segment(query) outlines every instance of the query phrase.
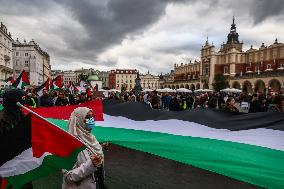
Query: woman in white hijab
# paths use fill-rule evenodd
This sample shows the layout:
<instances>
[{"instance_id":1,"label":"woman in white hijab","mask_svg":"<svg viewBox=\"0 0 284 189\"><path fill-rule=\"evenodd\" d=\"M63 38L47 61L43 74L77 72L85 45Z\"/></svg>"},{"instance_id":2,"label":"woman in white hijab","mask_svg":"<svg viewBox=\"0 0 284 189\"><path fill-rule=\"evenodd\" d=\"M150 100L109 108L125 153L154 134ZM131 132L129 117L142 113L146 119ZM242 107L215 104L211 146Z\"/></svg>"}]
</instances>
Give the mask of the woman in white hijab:
<instances>
[{"instance_id":1,"label":"woman in white hijab","mask_svg":"<svg viewBox=\"0 0 284 189\"><path fill-rule=\"evenodd\" d=\"M72 170L68 171L63 169L63 182L62 189L91 189L100 188L97 186L98 182L94 174L102 166L104 157L101 145L99 143L91 132L94 126L95 126L94 117L92 110L88 108L84 107L80 107L75 109L72 113L68 123L68 127L69 131L72 135L76 136L84 140L92 149L95 153L94 155L90 150L86 149L79 153L77 157L77 161L74 166Z\"/></svg>"}]
</instances>

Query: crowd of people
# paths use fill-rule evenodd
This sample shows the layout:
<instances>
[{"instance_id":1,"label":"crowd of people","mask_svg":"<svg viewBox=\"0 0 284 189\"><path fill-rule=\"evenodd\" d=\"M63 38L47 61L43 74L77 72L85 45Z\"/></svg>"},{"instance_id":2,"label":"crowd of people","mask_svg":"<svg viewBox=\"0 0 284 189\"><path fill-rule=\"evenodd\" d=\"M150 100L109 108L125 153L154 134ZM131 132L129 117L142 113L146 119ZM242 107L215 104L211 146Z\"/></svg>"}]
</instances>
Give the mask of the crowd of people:
<instances>
[{"instance_id":1,"label":"crowd of people","mask_svg":"<svg viewBox=\"0 0 284 189\"><path fill-rule=\"evenodd\" d=\"M84 92L78 93L73 93L68 89L51 90L43 89L42 94L39 95L36 89L31 87L25 90L24 89L25 95L25 104L33 108L41 107L62 106L71 105L75 105L96 99L96 98L93 94L92 90L87 88L88 89ZM5 92L5 90L10 90L8 89L2 89L0 95L1 93L1 98Z\"/></svg>"},{"instance_id":2,"label":"crowd of people","mask_svg":"<svg viewBox=\"0 0 284 189\"><path fill-rule=\"evenodd\" d=\"M114 99L122 101L141 102L147 104L154 109L161 109L167 111L180 111L201 108L205 108L222 109L228 111L237 112L241 111L250 113L271 111L276 112L284 112L284 94L280 92L270 91L266 94L260 92L252 94L244 93L246 92L238 93L210 92L186 93L169 93L153 91L153 92L140 93L137 97L132 90L128 92L109 92L106 96L102 94L99 98L106 99ZM91 89L87 88L86 91L74 93L68 89L52 90L43 90L40 96L35 88L29 88L25 90L25 104L33 108L40 107L75 105L96 99L99 97L95 96ZM6 90L2 89L0 98Z\"/></svg>"},{"instance_id":3,"label":"crowd of people","mask_svg":"<svg viewBox=\"0 0 284 189\"><path fill-rule=\"evenodd\" d=\"M125 101L136 101L143 102L149 106L154 109L160 109L168 111L179 111L200 108L205 108L222 109L227 111L236 112L242 111L250 113L271 111L276 112L284 112L284 93L271 91L266 94L259 92L251 95L245 92L239 93L227 93L217 92L207 93L209 92L201 93L203 92L195 93L162 93L155 91L151 92L142 93L138 96L135 96L133 92L110 93L108 97L110 99L115 99Z\"/></svg>"}]
</instances>

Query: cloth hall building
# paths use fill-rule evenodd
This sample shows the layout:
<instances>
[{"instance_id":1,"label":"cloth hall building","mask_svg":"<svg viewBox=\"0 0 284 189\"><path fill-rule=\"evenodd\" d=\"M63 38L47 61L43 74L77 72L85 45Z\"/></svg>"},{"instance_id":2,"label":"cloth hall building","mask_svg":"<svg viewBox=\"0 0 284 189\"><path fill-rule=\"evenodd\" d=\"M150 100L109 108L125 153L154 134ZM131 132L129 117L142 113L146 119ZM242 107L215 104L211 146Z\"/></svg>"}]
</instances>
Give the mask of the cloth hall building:
<instances>
[{"instance_id":1,"label":"cloth hall building","mask_svg":"<svg viewBox=\"0 0 284 189\"><path fill-rule=\"evenodd\" d=\"M180 88L182 87L194 89L200 88L209 89L213 88L212 84L214 80L214 76L218 74L222 74L227 77L230 87L241 89L246 92L252 93L253 92L264 92L271 89L277 91L284 87L284 44L275 39L274 43L266 47L263 42L259 48L251 48L245 51L243 49L243 43L239 41L239 35L237 32L234 17L229 33L227 36L227 42L222 44L220 49L216 51L215 46L209 43L207 38L204 46L202 46L201 53L201 61L192 63L177 65L174 66L174 82L164 82L160 87Z\"/></svg>"}]
</instances>

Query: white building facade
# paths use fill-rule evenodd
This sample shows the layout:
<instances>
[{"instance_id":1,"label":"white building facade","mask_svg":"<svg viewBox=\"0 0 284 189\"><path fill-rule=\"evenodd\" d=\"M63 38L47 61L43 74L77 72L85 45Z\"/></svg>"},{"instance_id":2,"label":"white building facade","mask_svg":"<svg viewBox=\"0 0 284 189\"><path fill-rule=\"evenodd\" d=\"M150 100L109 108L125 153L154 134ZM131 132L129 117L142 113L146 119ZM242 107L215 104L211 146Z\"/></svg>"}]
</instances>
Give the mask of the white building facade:
<instances>
[{"instance_id":1,"label":"white building facade","mask_svg":"<svg viewBox=\"0 0 284 189\"><path fill-rule=\"evenodd\" d=\"M17 78L24 69L26 71L29 77L31 85L36 86L40 85L51 75L50 64L50 58L48 54L40 48L38 44L33 40L28 43L25 40L22 44L18 39L13 43L13 56L14 68L16 75Z\"/></svg>"},{"instance_id":2,"label":"white building facade","mask_svg":"<svg viewBox=\"0 0 284 189\"><path fill-rule=\"evenodd\" d=\"M68 86L70 82L71 81L75 83L76 83L76 76L74 71L70 70L68 71L64 71L63 74L63 81L65 86Z\"/></svg>"},{"instance_id":3,"label":"white building facade","mask_svg":"<svg viewBox=\"0 0 284 189\"><path fill-rule=\"evenodd\" d=\"M148 72L146 75L142 75L140 76L141 80L141 87L144 89L150 89L154 90L159 88L159 76L156 76L152 75Z\"/></svg>"},{"instance_id":4,"label":"white building facade","mask_svg":"<svg viewBox=\"0 0 284 189\"><path fill-rule=\"evenodd\" d=\"M135 69L117 69L116 68L115 73L116 89L121 90L122 86L125 86L126 88L126 90L132 90L135 86L135 80L137 76L138 71Z\"/></svg>"},{"instance_id":5,"label":"white building facade","mask_svg":"<svg viewBox=\"0 0 284 189\"><path fill-rule=\"evenodd\" d=\"M5 83L5 79L9 78L9 77L13 76L13 65L12 46L13 40L11 36L10 32L8 32L7 28L1 21L0 30L0 84L2 87Z\"/></svg>"}]
</instances>

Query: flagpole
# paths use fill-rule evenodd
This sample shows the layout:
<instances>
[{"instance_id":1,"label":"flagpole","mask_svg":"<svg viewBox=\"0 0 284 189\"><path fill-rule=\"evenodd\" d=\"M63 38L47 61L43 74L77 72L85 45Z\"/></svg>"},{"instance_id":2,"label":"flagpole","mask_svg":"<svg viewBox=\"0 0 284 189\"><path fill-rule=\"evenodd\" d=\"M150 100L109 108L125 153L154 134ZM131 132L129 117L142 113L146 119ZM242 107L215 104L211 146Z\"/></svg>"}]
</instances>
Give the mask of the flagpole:
<instances>
[{"instance_id":1,"label":"flagpole","mask_svg":"<svg viewBox=\"0 0 284 189\"><path fill-rule=\"evenodd\" d=\"M56 128L60 128L59 129L73 137L75 139L84 144L93 154L98 155L87 142L86 142L79 136L77 137L68 132L61 128L57 126L56 125L45 118L37 113L26 107L19 102L16 103L17 105L18 106L25 109L26 110L31 113L43 120L56 127Z\"/></svg>"}]
</instances>

